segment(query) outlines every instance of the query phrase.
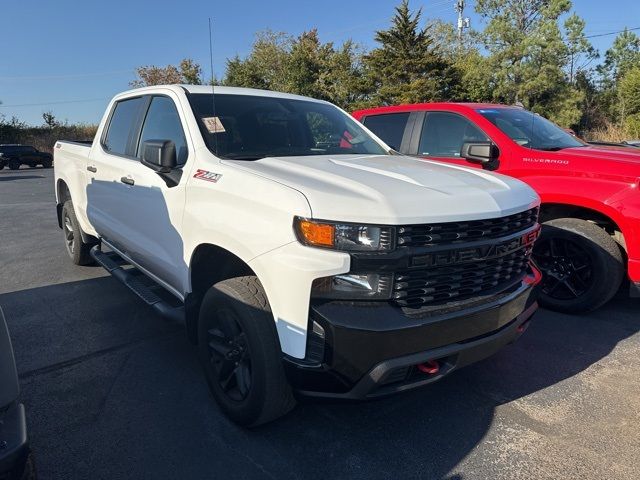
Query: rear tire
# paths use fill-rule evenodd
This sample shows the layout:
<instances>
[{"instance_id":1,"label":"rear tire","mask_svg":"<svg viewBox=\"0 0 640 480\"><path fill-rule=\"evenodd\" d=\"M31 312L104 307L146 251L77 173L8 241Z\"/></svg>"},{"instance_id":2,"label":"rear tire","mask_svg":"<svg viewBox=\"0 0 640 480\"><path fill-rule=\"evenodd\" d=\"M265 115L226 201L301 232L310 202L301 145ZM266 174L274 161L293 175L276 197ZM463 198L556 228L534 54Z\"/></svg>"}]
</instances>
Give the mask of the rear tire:
<instances>
[{"instance_id":1,"label":"rear tire","mask_svg":"<svg viewBox=\"0 0 640 480\"><path fill-rule=\"evenodd\" d=\"M274 321L264 289L256 277L248 276L225 280L212 286L206 294L201 305L198 327L198 352L212 394L225 414L236 423L243 426L255 426L266 423L284 415L295 406L295 400L283 369L282 354Z\"/></svg>"},{"instance_id":2,"label":"rear tire","mask_svg":"<svg viewBox=\"0 0 640 480\"><path fill-rule=\"evenodd\" d=\"M8 162L9 169L13 170L17 170L20 169L21 163L20 161L11 159Z\"/></svg>"},{"instance_id":3,"label":"rear tire","mask_svg":"<svg viewBox=\"0 0 640 480\"><path fill-rule=\"evenodd\" d=\"M1 162L0 160L0 170L4 169L5 165L6 167L6 163L3 159Z\"/></svg>"},{"instance_id":4,"label":"rear tire","mask_svg":"<svg viewBox=\"0 0 640 480\"><path fill-rule=\"evenodd\" d=\"M572 218L561 218L545 222L542 227L542 232L534 248L533 257L543 272L543 279L539 289L539 303L547 309L568 313L581 313L593 311L608 302L616 293L620 287L625 271L623 255L616 241L604 230L596 224L583 220Z\"/></svg>"},{"instance_id":5,"label":"rear tire","mask_svg":"<svg viewBox=\"0 0 640 480\"><path fill-rule=\"evenodd\" d=\"M64 203L61 215L62 217L62 227L64 235L67 252L75 265L88 265L94 262L90 254L90 250L96 243L87 243L83 241L82 236L81 229L74 211L72 200L68 200Z\"/></svg>"}]
</instances>

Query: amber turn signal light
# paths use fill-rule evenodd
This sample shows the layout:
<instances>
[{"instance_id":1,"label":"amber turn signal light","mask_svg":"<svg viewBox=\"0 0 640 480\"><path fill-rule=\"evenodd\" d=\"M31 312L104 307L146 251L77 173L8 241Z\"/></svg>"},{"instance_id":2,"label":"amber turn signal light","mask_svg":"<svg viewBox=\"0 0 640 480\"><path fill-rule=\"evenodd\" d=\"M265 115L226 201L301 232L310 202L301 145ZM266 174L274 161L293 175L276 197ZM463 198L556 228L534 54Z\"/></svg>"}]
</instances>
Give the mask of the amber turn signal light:
<instances>
[{"instance_id":1,"label":"amber turn signal light","mask_svg":"<svg viewBox=\"0 0 640 480\"><path fill-rule=\"evenodd\" d=\"M335 230L335 226L331 224L313 222L305 219L298 219L297 224L299 235L305 244L309 245L327 247L334 247Z\"/></svg>"}]
</instances>

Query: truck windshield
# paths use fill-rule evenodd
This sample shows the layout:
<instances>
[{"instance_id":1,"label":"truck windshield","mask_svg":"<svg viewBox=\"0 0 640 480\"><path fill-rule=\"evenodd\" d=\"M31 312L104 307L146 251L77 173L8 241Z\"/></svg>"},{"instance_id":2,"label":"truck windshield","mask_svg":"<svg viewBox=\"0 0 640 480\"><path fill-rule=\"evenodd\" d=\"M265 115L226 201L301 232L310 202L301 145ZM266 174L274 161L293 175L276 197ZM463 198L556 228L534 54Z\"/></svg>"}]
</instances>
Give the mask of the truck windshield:
<instances>
[{"instance_id":1,"label":"truck windshield","mask_svg":"<svg viewBox=\"0 0 640 480\"><path fill-rule=\"evenodd\" d=\"M480 109L476 111L486 118L519 145L527 148L550 151L557 151L565 148L582 147L586 145L550 121L540 116L528 111L517 108L495 108L493 109Z\"/></svg>"},{"instance_id":2,"label":"truck windshield","mask_svg":"<svg viewBox=\"0 0 640 480\"><path fill-rule=\"evenodd\" d=\"M215 114L211 94L189 94L189 100L208 148L217 156L225 159L254 160L270 156L293 156L361 154L381 155L389 153L377 142L353 119L332 105L318 102L284 98L229 94L215 94Z\"/></svg>"}]
</instances>

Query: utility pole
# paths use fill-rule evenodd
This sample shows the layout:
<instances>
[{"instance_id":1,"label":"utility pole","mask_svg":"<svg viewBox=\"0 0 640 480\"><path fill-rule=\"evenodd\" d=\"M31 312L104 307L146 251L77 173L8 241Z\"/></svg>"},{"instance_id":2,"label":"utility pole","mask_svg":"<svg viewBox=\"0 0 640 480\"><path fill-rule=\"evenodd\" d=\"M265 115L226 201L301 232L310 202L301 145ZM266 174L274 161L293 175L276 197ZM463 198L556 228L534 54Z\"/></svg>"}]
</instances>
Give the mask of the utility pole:
<instances>
[{"instance_id":1,"label":"utility pole","mask_svg":"<svg viewBox=\"0 0 640 480\"><path fill-rule=\"evenodd\" d=\"M457 25L458 39L459 44L462 45L462 40L463 30L470 28L470 19L467 17L463 17L463 15L465 4L465 0L457 0L454 8L458 15Z\"/></svg>"}]
</instances>

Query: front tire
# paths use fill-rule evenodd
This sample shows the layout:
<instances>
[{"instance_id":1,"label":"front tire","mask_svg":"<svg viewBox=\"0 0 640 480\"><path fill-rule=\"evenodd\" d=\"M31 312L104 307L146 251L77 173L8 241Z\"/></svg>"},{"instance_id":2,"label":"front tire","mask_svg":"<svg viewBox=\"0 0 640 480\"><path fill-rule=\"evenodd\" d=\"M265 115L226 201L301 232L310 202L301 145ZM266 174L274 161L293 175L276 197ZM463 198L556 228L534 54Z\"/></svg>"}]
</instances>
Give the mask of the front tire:
<instances>
[{"instance_id":1,"label":"front tire","mask_svg":"<svg viewBox=\"0 0 640 480\"><path fill-rule=\"evenodd\" d=\"M47 169L52 167L52 160L47 160L43 161L42 164L41 164L43 168L47 168Z\"/></svg>"},{"instance_id":2,"label":"front tire","mask_svg":"<svg viewBox=\"0 0 640 480\"><path fill-rule=\"evenodd\" d=\"M88 265L94 262L90 254L90 249L96 244L92 243L87 243L83 241L82 236L81 229L74 211L72 200L68 200L64 203L61 215L62 217L62 226L67 252L75 265Z\"/></svg>"},{"instance_id":3,"label":"front tire","mask_svg":"<svg viewBox=\"0 0 640 480\"><path fill-rule=\"evenodd\" d=\"M223 411L231 420L243 426L257 426L287 414L296 404L289 384L286 379L282 363L282 354L274 321L264 289L256 277L247 276L225 280L212 286L204 297L200 311L198 327L198 352L212 394Z\"/></svg>"},{"instance_id":4,"label":"front tire","mask_svg":"<svg viewBox=\"0 0 640 480\"><path fill-rule=\"evenodd\" d=\"M613 238L603 229L594 223L574 218L561 218L545 222L542 227L542 232L534 248L533 257L543 273L543 279L539 289L539 303L547 309L568 313L581 313L593 311L608 302L616 293L620 287L625 271L623 256L620 248Z\"/></svg>"}]
</instances>

